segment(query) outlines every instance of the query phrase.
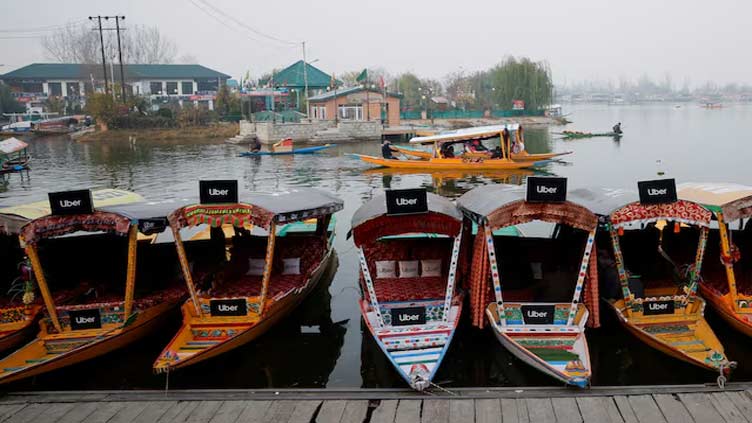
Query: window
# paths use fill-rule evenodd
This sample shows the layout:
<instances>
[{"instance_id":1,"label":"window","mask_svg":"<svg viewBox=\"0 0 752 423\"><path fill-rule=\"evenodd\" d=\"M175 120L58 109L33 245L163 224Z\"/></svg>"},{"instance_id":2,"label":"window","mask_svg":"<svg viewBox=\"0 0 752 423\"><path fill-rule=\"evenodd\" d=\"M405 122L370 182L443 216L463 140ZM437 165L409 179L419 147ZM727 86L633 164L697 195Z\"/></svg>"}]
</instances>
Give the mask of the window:
<instances>
[{"instance_id":1,"label":"window","mask_svg":"<svg viewBox=\"0 0 752 423\"><path fill-rule=\"evenodd\" d=\"M182 94L185 95L190 95L194 93L193 88L193 82L191 81L182 81L181 84Z\"/></svg>"},{"instance_id":2,"label":"window","mask_svg":"<svg viewBox=\"0 0 752 423\"><path fill-rule=\"evenodd\" d=\"M218 89L218 80L216 79L209 79L211 80L198 81L198 87L197 91L201 92L202 91L217 91Z\"/></svg>"},{"instance_id":3,"label":"window","mask_svg":"<svg viewBox=\"0 0 752 423\"><path fill-rule=\"evenodd\" d=\"M30 82L25 82L21 84L22 86L22 92L29 93L42 93L43 91L43 87L42 83Z\"/></svg>"},{"instance_id":4,"label":"window","mask_svg":"<svg viewBox=\"0 0 752 423\"><path fill-rule=\"evenodd\" d=\"M48 84L48 95L51 96L62 96L62 86L60 82L51 82L49 83Z\"/></svg>"},{"instance_id":5,"label":"window","mask_svg":"<svg viewBox=\"0 0 752 423\"><path fill-rule=\"evenodd\" d=\"M166 87L167 93L171 95L175 95L178 94L178 83L176 82L166 82Z\"/></svg>"},{"instance_id":6,"label":"window","mask_svg":"<svg viewBox=\"0 0 752 423\"><path fill-rule=\"evenodd\" d=\"M162 83L160 82L150 82L150 93L154 95L161 94L162 90Z\"/></svg>"},{"instance_id":7,"label":"window","mask_svg":"<svg viewBox=\"0 0 752 423\"><path fill-rule=\"evenodd\" d=\"M339 118L346 120L363 120L363 105L358 105L352 106L340 105L339 108Z\"/></svg>"},{"instance_id":8,"label":"window","mask_svg":"<svg viewBox=\"0 0 752 423\"><path fill-rule=\"evenodd\" d=\"M326 106L312 106L312 110L313 118L319 120L326 120Z\"/></svg>"},{"instance_id":9,"label":"window","mask_svg":"<svg viewBox=\"0 0 752 423\"><path fill-rule=\"evenodd\" d=\"M66 84L67 94L67 96L72 97L76 97L80 96L80 86L78 82L70 82Z\"/></svg>"}]
</instances>

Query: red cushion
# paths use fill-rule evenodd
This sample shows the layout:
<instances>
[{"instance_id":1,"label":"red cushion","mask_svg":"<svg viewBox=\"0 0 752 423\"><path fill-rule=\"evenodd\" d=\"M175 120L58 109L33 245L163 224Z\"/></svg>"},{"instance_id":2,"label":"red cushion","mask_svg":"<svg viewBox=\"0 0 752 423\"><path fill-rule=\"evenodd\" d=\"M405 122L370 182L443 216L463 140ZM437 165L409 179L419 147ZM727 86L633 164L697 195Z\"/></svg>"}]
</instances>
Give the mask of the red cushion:
<instances>
[{"instance_id":1,"label":"red cushion","mask_svg":"<svg viewBox=\"0 0 752 423\"><path fill-rule=\"evenodd\" d=\"M447 280L446 277L431 277L421 278L398 278L376 279L374 282L374 287L378 301L383 302L408 301L422 299L441 299L445 297Z\"/></svg>"}]
</instances>

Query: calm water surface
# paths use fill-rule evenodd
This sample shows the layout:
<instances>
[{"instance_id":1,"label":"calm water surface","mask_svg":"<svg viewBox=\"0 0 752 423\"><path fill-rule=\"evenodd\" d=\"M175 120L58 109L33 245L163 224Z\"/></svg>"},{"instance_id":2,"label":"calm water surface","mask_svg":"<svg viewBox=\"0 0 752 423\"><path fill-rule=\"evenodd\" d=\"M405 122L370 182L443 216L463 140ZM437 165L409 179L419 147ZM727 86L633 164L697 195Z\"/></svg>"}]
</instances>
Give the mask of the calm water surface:
<instances>
[{"instance_id":1,"label":"calm water surface","mask_svg":"<svg viewBox=\"0 0 752 423\"><path fill-rule=\"evenodd\" d=\"M337 215L336 249L339 257L322 286L291 316L257 341L213 360L170 374L170 388L350 387L405 387L360 322L357 257L352 242L345 238L353 212L366 200L387 188L423 187L445 196L456 197L475 186L491 182L522 183L531 172L487 174L451 172L435 175L374 170L346 155L352 153L379 154L379 143L344 145L315 156L242 158L236 156L244 148L217 142L155 142L139 138L134 146L127 142L77 143L64 139L46 138L32 141L33 170L25 175L13 174L0 181L0 207L46 198L46 192L79 188L113 187L136 191L148 199L170 198L176 195L172 187L205 179L237 179L246 190L272 191L295 186L310 186L332 191L345 200L345 209ZM752 142L747 122L752 121L752 106L733 105L720 110L706 110L694 105L660 105L652 106L579 106L566 109L574 123L566 127L527 130L527 147L531 152L574 151L565 162L546 165L539 173L569 177L570 186L589 185L633 188L638 179L655 178L659 169L679 181L733 181L752 185ZM587 332L595 371L593 385L695 383L714 382L715 375L655 352L624 332L603 308L604 328ZM151 337L112 354L14 385L13 389L111 389L164 388L167 378L151 374L151 363L179 327L180 317L177 312L169 325ZM477 331L464 321L435 380L444 386L490 386L555 385L554 381L516 360L498 344L489 330ZM740 361L734 380L752 380L752 341L734 332L710 311L708 318L731 358ZM564 129L604 132L619 120L626 134L618 142L608 137L563 142L554 134Z\"/></svg>"}]
</instances>

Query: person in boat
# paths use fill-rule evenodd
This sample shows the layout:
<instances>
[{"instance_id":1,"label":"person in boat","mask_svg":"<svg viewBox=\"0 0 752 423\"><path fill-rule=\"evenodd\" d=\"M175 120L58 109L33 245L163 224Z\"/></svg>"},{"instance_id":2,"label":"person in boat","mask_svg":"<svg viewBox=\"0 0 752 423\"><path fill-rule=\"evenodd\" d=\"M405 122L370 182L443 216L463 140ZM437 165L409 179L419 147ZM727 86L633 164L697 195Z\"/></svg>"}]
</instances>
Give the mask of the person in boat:
<instances>
[{"instance_id":1,"label":"person in boat","mask_svg":"<svg viewBox=\"0 0 752 423\"><path fill-rule=\"evenodd\" d=\"M258 138L259 137L254 137L251 146L251 152L259 152L261 149L261 144Z\"/></svg>"},{"instance_id":2,"label":"person in boat","mask_svg":"<svg viewBox=\"0 0 752 423\"><path fill-rule=\"evenodd\" d=\"M613 132L616 134L622 134L621 125L621 124L619 121L617 124L613 126Z\"/></svg>"},{"instance_id":3,"label":"person in boat","mask_svg":"<svg viewBox=\"0 0 752 423\"><path fill-rule=\"evenodd\" d=\"M395 159L397 158L392 155L392 152L396 152L398 150L393 149L391 145L391 142L387 139L385 139L382 143L381 149L383 158L388 159Z\"/></svg>"},{"instance_id":4,"label":"person in boat","mask_svg":"<svg viewBox=\"0 0 752 423\"><path fill-rule=\"evenodd\" d=\"M450 144L443 144L441 148L441 156L444 158L455 158L455 155L454 146Z\"/></svg>"},{"instance_id":5,"label":"person in boat","mask_svg":"<svg viewBox=\"0 0 752 423\"><path fill-rule=\"evenodd\" d=\"M502 158L502 151L500 146L497 146L493 151L492 149L491 158L494 159L498 159Z\"/></svg>"},{"instance_id":6,"label":"person in boat","mask_svg":"<svg viewBox=\"0 0 752 423\"><path fill-rule=\"evenodd\" d=\"M488 148L483 145L480 139L475 139L471 141L470 141L468 145L467 144L468 150L468 151L473 152L488 152L489 150Z\"/></svg>"}]
</instances>

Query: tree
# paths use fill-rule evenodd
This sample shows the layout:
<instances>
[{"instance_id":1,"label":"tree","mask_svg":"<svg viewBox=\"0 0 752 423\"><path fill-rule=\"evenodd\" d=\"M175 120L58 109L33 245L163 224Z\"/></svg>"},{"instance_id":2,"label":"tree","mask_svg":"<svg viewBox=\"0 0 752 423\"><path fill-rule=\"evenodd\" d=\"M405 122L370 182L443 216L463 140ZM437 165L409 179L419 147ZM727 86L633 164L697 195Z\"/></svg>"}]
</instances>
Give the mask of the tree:
<instances>
[{"instance_id":1,"label":"tree","mask_svg":"<svg viewBox=\"0 0 752 423\"><path fill-rule=\"evenodd\" d=\"M220 116L225 116L229 114L236 114L240 113L240 99L238 95L234 93L231 93L227 85L222 85L218 90L215 102L215 109Z\"/></svg>"},{"instance_id":2,"label":"tree","mask_svg":"<svg viewBox=\"0 0 752 423\"><path fill-rule=\"evenodd\" d=\"M516 59L512 57L508 57L489 71L488 75L492 85L494 103L500 105L501 109L511 108L513 100L524 100L527 110L536 110L550 104L553 94L553 85L550 70L547 64L543 62L535 62L527 58Z\"/></svg>"},{"instance_id":3,"label":"tree","mask_svg":"<svg viewBox=\"0 0 752 423\"><path fill-rule=\"evenodd\" d=\"M94 93L87 98L86 110L87 114L93 116L100 125L106 130L109 125L114 121L118 114L114 99L111 95L100 93Z\"/></svg>"},{"instance_id":4,"label":"tree","mask_svg":"<svg viewBox=\"0 0 752 423\"><path fill-rule=\"evenodd\" d=\"M431 97L443 94L443 87L439 81L428 79L419 79L414 73L408 72L400 75L397 79L397 84L398 90L403 96L402 103L404 108L413 108L427 104ZM423 97L426 97L424 101Z\"/></svg>"},{"instance_id":5,"label":"tree","mask_svg":"<svg viewBox=\"0 0 752 423\"><path fill-rule=\"evenodd\" d=\"M65 63L73 63L93 64L101 62L101 53L100 40L98 31L93 31L90 25L83 24L63 27L42 38L42 46L47 56L52 60ZM133 25L121 31L121 43L124 63L139 64L149 64L172 63L177 55L177 47L173 41L161 33L156 26L152 27ZM116 31L105 31L104 40L105 56L109 58L118 57Z\"/></svg>"},{"instance_id":6,"label":"tree","mask_svg":"<svg viewBox=\"0 0 752 423\"><path fill-rule=\"evenodd\" d=\"M9 87L5 85L0 83L0 119L2 119L2 113L22 113L26 110L25 106L17 101L12 95Z\"/></svg>"}]
</instances>

